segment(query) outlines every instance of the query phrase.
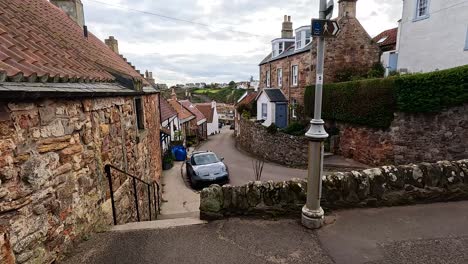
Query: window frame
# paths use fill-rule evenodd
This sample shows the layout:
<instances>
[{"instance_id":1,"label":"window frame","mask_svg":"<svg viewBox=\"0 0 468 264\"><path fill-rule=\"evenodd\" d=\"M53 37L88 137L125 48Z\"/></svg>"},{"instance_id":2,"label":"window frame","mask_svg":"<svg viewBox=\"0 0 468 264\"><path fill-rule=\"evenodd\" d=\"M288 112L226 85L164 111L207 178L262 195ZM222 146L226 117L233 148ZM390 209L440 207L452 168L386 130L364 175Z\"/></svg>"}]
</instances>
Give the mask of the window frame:
<instances>
[{"instance_id":1,"label":"window frame","mask_svg":"<svg viewBox=\"0 0 468 264\"><path fill-rule=\"evenodd\" d=\"M298 86L299 82L299 65L292 65L291 68L291 83L293 87L294 87Z\"/></svg>"},{"instance_id":2,"label":"window frame","mask_svg":"<svg viewBox=\"0 0 468 264\"><path fill-rule=\"evenodd\" d=\"M134 98L135 115L136 119L136 126L138 129L139 130L145 130L145 120L144 107L144 103L142 97L138 97Z\"/></svg>"},{"instance_id":3,"label":"window frame","mask_svg":"<svg viewBox=\"0 0 468 264\"><path fill-rule=\"evenodd\" d=\"M467 26L466 35L465 44L464 51L468 51L468 24Z\"/></svg>"},{"instance_id":4,"label":"window frame","mask_svg":"<svg viewBox=\"0 0 468 264\"><path fill-rule=\"evenodd\" d=\"M262 110L261 115L262 119L266 120L268 117L268 104L266 103L262 103L261 106L262 107L261 110L262 108L261 112Z\"/></svg>"},{"instance_id":5,"label":"window frame","mask_svg":"<svg viewBox=\"0 0 468 264\"><path fill-rule=\"evenodd\" d=\"M277 71L277 81L278 87L282 87L283 85L283 73L282 68L278 68Z\"/></svg>"},{"instance_id":6,"label":"window frame","mask_svg":"<svg viewBox=\"0 0 468 264\"><path fill-rule=\"evenodd\" d=\"M292 112L291 114L292 118L297 118L296 109L297 104L297 100L295 99L293 99L292 102Z\"/></svg>"},{"instance_id":7,"label":"window frame","mask_svg":"<svg viewBox=\"0 0 468 264\"><path fill-rule=\"evenodd\" d=\"M267 70L266 75L266 84L267 88L270 88L271 84L271 74L270 70Z\"/></svg>"},{"instance_id":8,"label":"window frame","mask_svg":"<svg viewBox=\"0 0 468 264\"><path fill-rule=\"evenodd\" d=\"M420 0L416 0L415 15L413 22L420 21L418 20L423 20L429 18L429 12L430 4L430 0ZM425 14L421 15L419 14L420 12L420 6L422 2L423 1L425 1L426 5L425 10Z\"/></svg>"}]
</instances>

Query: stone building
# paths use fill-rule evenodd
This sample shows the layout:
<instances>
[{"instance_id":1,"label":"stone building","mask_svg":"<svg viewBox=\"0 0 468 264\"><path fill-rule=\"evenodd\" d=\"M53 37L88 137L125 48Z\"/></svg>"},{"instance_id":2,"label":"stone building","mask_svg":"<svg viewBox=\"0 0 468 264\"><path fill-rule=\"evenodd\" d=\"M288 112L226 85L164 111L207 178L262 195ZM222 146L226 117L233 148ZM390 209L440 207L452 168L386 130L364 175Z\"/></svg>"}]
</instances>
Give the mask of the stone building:
<instances>
[{"instance_id":1,"label":"stone building","mask_svg":"<svg viewBox=\"0 0 468 264\"><path fill-rule=\"evenodd\" d=\"M303 26L294 30L295 35L293 35L293 25L289 16L285 16L283 24L281 37L272 41L272 51L260 64L260 89L267 88L281 88L292 106L303 103L305 89L307 85L315 83L316 45L311 36L310 26ZM369 35L356 17L356 0L338 0L339 13L336 19L342 30L336 38L326 40L325 74L324 81L329 83L337 81L339 72L352 70L360 73L367 72L373 65L379 61L380 51L379 46L373 42Z\"/></svg>"},{"instance_id":2,"label":"stone building","mask_svg":"<svg viewBox=\"0 0 468 264\"><path fill-rule=\"evenodd\" d=\"M74 242L85 238L88 234L112 223L109 188L104 166L108 163L148 182L158 182L161 175L159 93L136 71L115 52L76 22L82 23L83 9L80 0L68 0L66 13L52 4L66 1L26 0L9 0L0 2L0 263L54 263ZM135 217L129 181L125 176L114 173L111 178L116 202L118 223L134 221ZM138 192L139 203L147 203L142 192ZM78 19L69 17L78 14ZM150 212L141 212L144 217Z\"/></svg>"}]
</instances>

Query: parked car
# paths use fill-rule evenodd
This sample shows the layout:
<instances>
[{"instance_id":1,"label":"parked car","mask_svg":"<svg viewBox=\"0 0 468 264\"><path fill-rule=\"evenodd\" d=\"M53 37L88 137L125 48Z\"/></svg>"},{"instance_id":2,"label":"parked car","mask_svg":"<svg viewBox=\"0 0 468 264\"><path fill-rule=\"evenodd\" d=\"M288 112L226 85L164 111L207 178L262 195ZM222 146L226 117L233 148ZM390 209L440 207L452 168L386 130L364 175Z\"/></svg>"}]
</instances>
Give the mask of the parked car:
<instances>
[{"instance_id":1,"label":"parked car","mask_svg":"<svg viewBox=\"0 0 468 264\"><path fill-rule=\"evenodd\" d=\"M229 182L229 171L227 166L223 163L224 158L219 158L215 153L208 151L199 151L193 153L191 157L186 163L186 168L187 176L193 188L198 188L205 184L212 184L214 183L225 184Z\"/></svg>"},{"instance_id":2,"label":"parked car","mask_svg":"<svg viewBox=\"0 0 468 264\"><path fill-rule=\"evenodd\" d=\"M233 122L230 126L230 130L234 130L235 129L235 125Z\"/></svg>"}]
</instances>

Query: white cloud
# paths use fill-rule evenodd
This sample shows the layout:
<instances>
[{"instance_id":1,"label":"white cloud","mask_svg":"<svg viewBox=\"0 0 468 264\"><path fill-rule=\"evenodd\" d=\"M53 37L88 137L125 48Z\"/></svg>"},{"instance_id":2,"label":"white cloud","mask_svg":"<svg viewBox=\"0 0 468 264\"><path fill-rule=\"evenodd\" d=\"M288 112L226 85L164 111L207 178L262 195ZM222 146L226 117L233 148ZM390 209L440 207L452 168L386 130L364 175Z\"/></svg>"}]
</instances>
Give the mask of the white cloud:
<instances>
[{"instance_id":1,"label":"white cloud","mask_svg":"<svg viewBox=\"0 0 468 264\"><path fill-rule=\"evenodd\" d=\"M102 40L112 34L118 39L120 52L142 71L147 69L153 72L159 82L170 84L192 82L223 82L247 80L251 75L258 76L258 64L269 52L271 48L270 41L280 35L282 19L285 14L292 16L294 27L310 24L310 19L318 13L317 0L292 0L284 1L262 0L149 0L106 0L104 5L96 0L83 0L85 7L86 22L90 30ZM372 37L385 29L397 26L396 22L401 16L401 0L359 0L358 5L358 18ZM200 25L173 21L153 15L136 12L130 9L140 10L191 21L198 23L212 25L208 28Z\"/></svg>"}]
</instances>

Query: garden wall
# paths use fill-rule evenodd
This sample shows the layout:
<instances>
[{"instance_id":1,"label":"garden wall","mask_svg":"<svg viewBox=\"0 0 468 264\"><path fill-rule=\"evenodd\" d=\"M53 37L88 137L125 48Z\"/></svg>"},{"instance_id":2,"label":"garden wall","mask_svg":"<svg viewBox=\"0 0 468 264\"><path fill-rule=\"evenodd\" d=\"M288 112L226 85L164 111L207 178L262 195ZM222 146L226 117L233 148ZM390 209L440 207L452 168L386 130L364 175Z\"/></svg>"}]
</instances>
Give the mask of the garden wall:
<instances>
[{"instance_id":1,"label":"garden wall","mask_svg":"<svg viewBox=\"0 0 468 264\"><path fill-rule=\"evenodd\" d=\"M418 165L386 166L362 171L340 172L326 175L323 180L323 188L322 207L328 209L392 206L463 200L468 199L468 160L453 161L443 161L435 163L422 163ZM223 186L213 185L201 191L201 218L209 220L232 216L256 216L260 217L290 215L299 216L306 199L307 181L299 179L283 182L252 182L243 186Z\"/></svg>"},{"instance_id":2,"label":"garden wall","mask_svg":"<svg viewBox=\"0 0 468 264\"><path fill-rule=\"evenodd\" d=\"M0 102L0 263L52 263L63 255L75 242L87 237L91 233L112 223L111 206L110 207L108 180L104 171L104 165L111 164L147 181L158 181L161 174L161 152L160 154L158 94L141 96L143 101L145 130L137 130L134 97L123 97L65 100L60 99L25 101L21 103ZM129 183L125 177L114 172L112 178L116 199L119 224L136 219L133 209L133 196ZM140 202L145 205L147 194L141 192Z\"/></svg>"},{"instance_id":3,"label":"garden wall","mask_svg":"<svg viewBox=\"0 0 468 264\"><path fill-rule=\"evenodd\" d=\"M236 143L241 149L250 153L264 160L293 167L307 167L308 147L308 141L306 137L302 137L294 136L279 132L274 134L268 132L266 128L262 125L245 119L242 116L235 120L238 122L239 128L239 132L236 138Z\"/></svg>"}]
</instances>

